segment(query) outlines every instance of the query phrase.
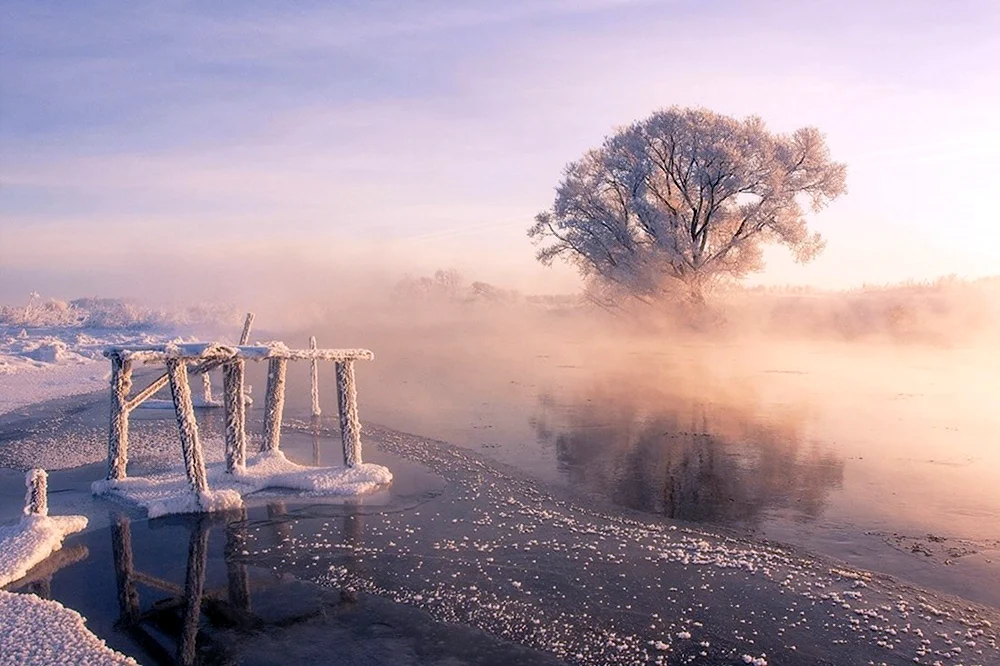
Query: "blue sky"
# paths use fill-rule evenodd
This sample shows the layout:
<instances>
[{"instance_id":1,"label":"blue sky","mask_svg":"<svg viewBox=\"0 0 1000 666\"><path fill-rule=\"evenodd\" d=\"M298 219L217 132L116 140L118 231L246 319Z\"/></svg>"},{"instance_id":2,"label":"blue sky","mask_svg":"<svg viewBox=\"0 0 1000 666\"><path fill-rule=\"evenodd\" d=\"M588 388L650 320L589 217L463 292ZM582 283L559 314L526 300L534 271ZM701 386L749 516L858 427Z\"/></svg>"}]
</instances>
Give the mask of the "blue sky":
<instances>
[{"instance_id":1,"label":"blue sky","mask_svg":"<svg viewBox=\"0 0 1000 666\"><path fill-rule=\"evenodd\" d=\"M138 267L178 260L225 283L245 261L417 272L452 265L473 276L542 292L574 285L570 271L537 268L525 231L535 213L550 204L562 167L618 126L670 105L701 105L739 116L758 114L777 132L814 124L826 133L834 157L849 164L849 193L813 220L829 242L825 254L808 266L795 265L780 249L769 256L769 268L757 281L842 286L957 273L971 276L1000 273L991 193L1000 175L1000 2L764 2L603 0L486 2L80 3L9 1L0 9L0 298L40 289L72 296L75 289L110 294Z\"/></svg>"}]
</instances>

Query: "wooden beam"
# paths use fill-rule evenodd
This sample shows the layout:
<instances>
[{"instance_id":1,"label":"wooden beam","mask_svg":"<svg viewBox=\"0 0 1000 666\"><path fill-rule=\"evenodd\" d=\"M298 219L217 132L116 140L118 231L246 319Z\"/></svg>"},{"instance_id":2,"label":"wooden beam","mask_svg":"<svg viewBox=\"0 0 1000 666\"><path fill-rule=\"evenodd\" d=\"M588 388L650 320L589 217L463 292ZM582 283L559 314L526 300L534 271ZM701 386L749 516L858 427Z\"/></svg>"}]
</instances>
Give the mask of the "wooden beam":
<instances>
[{"instance_id":1,"label":"wooden beam","mask_svg":"<svg viewBox=\"0 0 1000 666\"><path fill-rule=\"evenodd\" d=\"M107 480L118 480L126 478L128 438L128 429L129 413L126 397L131 387L132 362L117 355L111 355L112 370L111 383L111 397Z\"/></svg>"},{"instance_id":2,"label":"wooden beam","mask_svg":"<svg viewBox=\"0 0 1000 666\"><path fill-rule=\"evenodd\" d=\"M264 427L264 440L261 446L261 451L277 451L280 447L280 434L285 395L287 364L287 358L273 358L269 360L265 404Z\"/></svg>"},{"instance_id":3,"label":"wooden beam","mask_svg":"<svg viewBox=\"0 0 1000 666\"><path fill-rule=\"evenodd\" d=\"M164 373L139 393L132 397L126 404L126 411L132 411L165 386L168 382L168 375ZM251 326L255 316L253 312L247 312L243 328L240 339L239 345L246 345L249 340ZM215 361L208 361L191 369L191 374L203 374L217 368L223 363L220 359Z\"/></svg>"},{"instance_id":4,"label":"wooden beam","mask_svg":"<svg viewBox=\"0 0 1000 666\"><path fill-rule=\"evenodd\" d=\"M321 415L321 411L319 399L318 374L318 364L319 360L316 358L311 359L311 413L313 417L317 417ZM315 336L310 336L310 350L315 351L317 348L317 342Z\"/></svg>"},{"instance_id":5,"label":"wooden beam","mask_svg":"<svg viewBox=\"0 0 1000 666\"><path fill-rule=\"evenodd\" d=\"M185 361L170 358L167 362L167 368L187 477L193 491L197 497L200 504L202 494L208 491L207 476L192 401Z\"/></svg>"},{"instance_id":6,"label":"wooden beam","mask_svg":"<svg viewBox=\"0 0 1000 666\"><path fill-rule=\"evenodd\" d=\"M336 362L336 375L339 412L344 463L348 468L362 463L362 456L360 434L360 423L358 415L357 396L353 361Z\"/></svg>"},{"instance_id":7,"label":"wooden beam","mask_svg":"<svg viewBox=\"0 0 1000 666\"><path fill-rule=\"evenodd\" d=\"M242 472L245 467L247 438L245 422L246 418L246 403L244 396L245 360L237 359L223 364L223 396L225 420L225 446L226 468L228 473Z\"/></svg>"}]
</instances>

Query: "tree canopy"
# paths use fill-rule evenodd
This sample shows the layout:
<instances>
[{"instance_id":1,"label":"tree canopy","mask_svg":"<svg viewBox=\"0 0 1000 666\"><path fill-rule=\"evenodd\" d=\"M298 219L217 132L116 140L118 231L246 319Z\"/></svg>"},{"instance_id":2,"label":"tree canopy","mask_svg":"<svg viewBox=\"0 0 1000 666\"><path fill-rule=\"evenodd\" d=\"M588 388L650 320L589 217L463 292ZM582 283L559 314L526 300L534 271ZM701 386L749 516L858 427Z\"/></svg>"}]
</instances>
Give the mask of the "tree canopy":
<instances>
[{"instance_id":1,"label":"tree canopy","mask_svg":"<svg viewBox=\"0 0 1000 666\"><path fill-rule=\"evenodd\" d=\"M707 110L671 107L624 128L566 168L551 209L538 214L528 233L539 247L537 258L547 265L558 258L574 264L584 277L605 293L630 296L651 303L683 288L691 298L700 302L705 286L719 277L741 278L763 268L762 247L769 242L787 245L798 261L808 261L823 249L821 235L810 231L805 218L806 208L817 211L845 191L846 166L831 160L823 135L815 128L805 127L786 135L770 133L760 118L736 119Z\"/></svg>"}]
</instances>

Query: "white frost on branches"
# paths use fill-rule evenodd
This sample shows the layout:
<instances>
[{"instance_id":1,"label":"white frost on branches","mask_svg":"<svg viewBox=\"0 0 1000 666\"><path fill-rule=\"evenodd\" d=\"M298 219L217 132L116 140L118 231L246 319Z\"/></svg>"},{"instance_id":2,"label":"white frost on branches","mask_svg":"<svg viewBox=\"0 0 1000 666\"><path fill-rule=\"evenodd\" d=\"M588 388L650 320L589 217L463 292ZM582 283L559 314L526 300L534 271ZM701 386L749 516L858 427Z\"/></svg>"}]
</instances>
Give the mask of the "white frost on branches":
<instances>
[{"instance_id":1,"label":"white frost on branches","mask_svg":"<svg viewBox=\"0 0 1000 666\"><path fill-rule=\"evenodd\" d=\"M679 282L698 300L707 281L720 276L742 277L762 268L762 244L770 242L785 244L801 262L810 259L824 247L821 237L807 228L804 205L816 212L845 191L845 165L832 161L820 131L804 127L786 136L769 133L759 118L736 119L705 110L672 107L625 128L568 166L551 210L540 213L528 234L540 245L537 259L548 264L558 257L575 264L585 277L616 286L623 292L645 301L657 300Z\"/></svg>"}]
</instances>

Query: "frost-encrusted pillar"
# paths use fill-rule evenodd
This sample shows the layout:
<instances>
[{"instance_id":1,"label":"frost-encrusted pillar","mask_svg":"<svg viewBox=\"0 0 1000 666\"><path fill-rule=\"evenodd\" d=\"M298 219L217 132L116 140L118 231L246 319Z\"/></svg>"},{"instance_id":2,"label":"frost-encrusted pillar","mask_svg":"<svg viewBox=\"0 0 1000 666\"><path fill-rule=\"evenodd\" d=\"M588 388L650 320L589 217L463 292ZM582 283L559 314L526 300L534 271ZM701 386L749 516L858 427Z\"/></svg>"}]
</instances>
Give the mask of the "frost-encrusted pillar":
<instances>
[{"instance_id":1,"label":"frost-encrusted pillar","mask_svg":"<svg viewBox=\"0 0 1000 666\"><path fill-rule=\"evenodd\" d=\"M280 446L280 433L285 394L287 363L287 358L273 358L269 359L265 404L264 427L264 440L261 446L261 451L278 451Z\"/></svg>"},{"instance_id":2,"label":"frost-encrusted pillar","mask_svg":"<svg viewBox=\"0 0 1000 666\"><path fill-rule=\"evenodd\" d=\"M360 432L360 424L358 415L357 398L354 370L354 364L352 359L335 363L339 412L344 462L345 466L352 467L362 463Z\"/></svg>"},{"instance_id":3,"label":"frost-encrusted pillar","mask_svg":"<svg viewBox=\"0 0 1000 666\"><path fill-rule=\"evenodd\" d=\"M167 372L172 395L186 472L190 484L200 503L202 494L208 491L207 479L202 449L200 444L185 361L174 358L166 359Z\"/></svg>"},{"instance_id":4,"label":"frost-encrusted pillar","mask_svg":"<svg viewBox=\"0 0 1000 666\"><path fill-rule=\"evenodd\" d=\"M186 666L195 663L197 655L196 642L199 625L206 570L208 545L208 527L204 518L199 518L190 538L185 587L185 608L182 621L182 630L178 647L177 662Z\"/></svg>"},{"instance_id":5,"label":"frost-encrusted pillar","mask_svg":"<svg viewBox=\"0 0 1000 666\"><path fill-rule=\"evenodd\" d=\"M321 462L320 431L321 426L320 421L320 417L316 416L311 418L312 433L313 465L319 467Z\"/></svg>"},{"instance_id":6,"label":"frost-encrusted pillar","mask_svg":"<svg viewBox=\"0 0 1000 666\"><path fill-rule=\"evenodd\" d=\"M47 497L47 474L44 469L38 468L32 468L26 474L25 482L26 484L26 494L24 511L25 515L48 516Z\"/></svg>"},{"instance_id":7,"label":"frost-encrusted pillar","mask_svg":"<svg viewBox=\"0 0 1000 666\"><path fill-rule=\"evenodd\" d=\"M318 364L319 362L317 358L312 358L311 363L311 413L313 417L317 417L321 415L321 410L319 400L318 375ZM315 336L310 336L310 350L317 350L317 342Z\"/></svg>"},{"instance_id":8,"label":"frost-encrusted pillar","mask_svg":"<svg viewBox=\"0 0 1000 666\"><path fill-rule=\"evenodd\" d=\"M131 538L130 521L126 516L117 515L111 525L112 549L121 619L130 624L139 618L140 612L140 603L136 583Z\"/></svg>"},{"instance_id":9,"label":"frost-encrusted pillar","mask_svg":"<svg viewBox=\"0 0 1000 666\"><path fill-rule=\"evenodd\" d=\"M213 403L212 387L209 373L207 370L202 373L203 395L203 404L207 406Z\"/></svg>"},{"instance_id":10,"label":"frost-encrusted pillar","mask_svg":"<svg viewBox=\"0 0 1000 666\"><path fill-rule=\"evenodd\" d=\"M245 418L246 406L244 396L245 363L243 359L238 358L223 364L224 411L225 415L225 451L227 472L233 473L237 470L241 471L245 468L246 452L246 433Z\"/></svg>"},{"instance_id":11,"label":"frost-encrusted pillar","mask_svg":"<svg viewBox=\"0 0 1000 666\"><path fill-rule=\"evenodd\" d=\"M255 316L254 312L248 312L246 315L243 329L241 333L239 344L244 345L248 344L251 329Z\"/></svg>"},{"instance_id":12,"label":"frost-encrusted pillar","mask_svg":"<svg viewBox=\"0 0 1000 666\"><path fill-rule=\"evenodd\" d=\"M111 397L107 480L119 480L126 478L129 410L127 403L127 397L131 387L132 364L130 360L123 359L117 354L113 354L110 358L112 366L111 381Z\"/></svg>"}]
</instances>

